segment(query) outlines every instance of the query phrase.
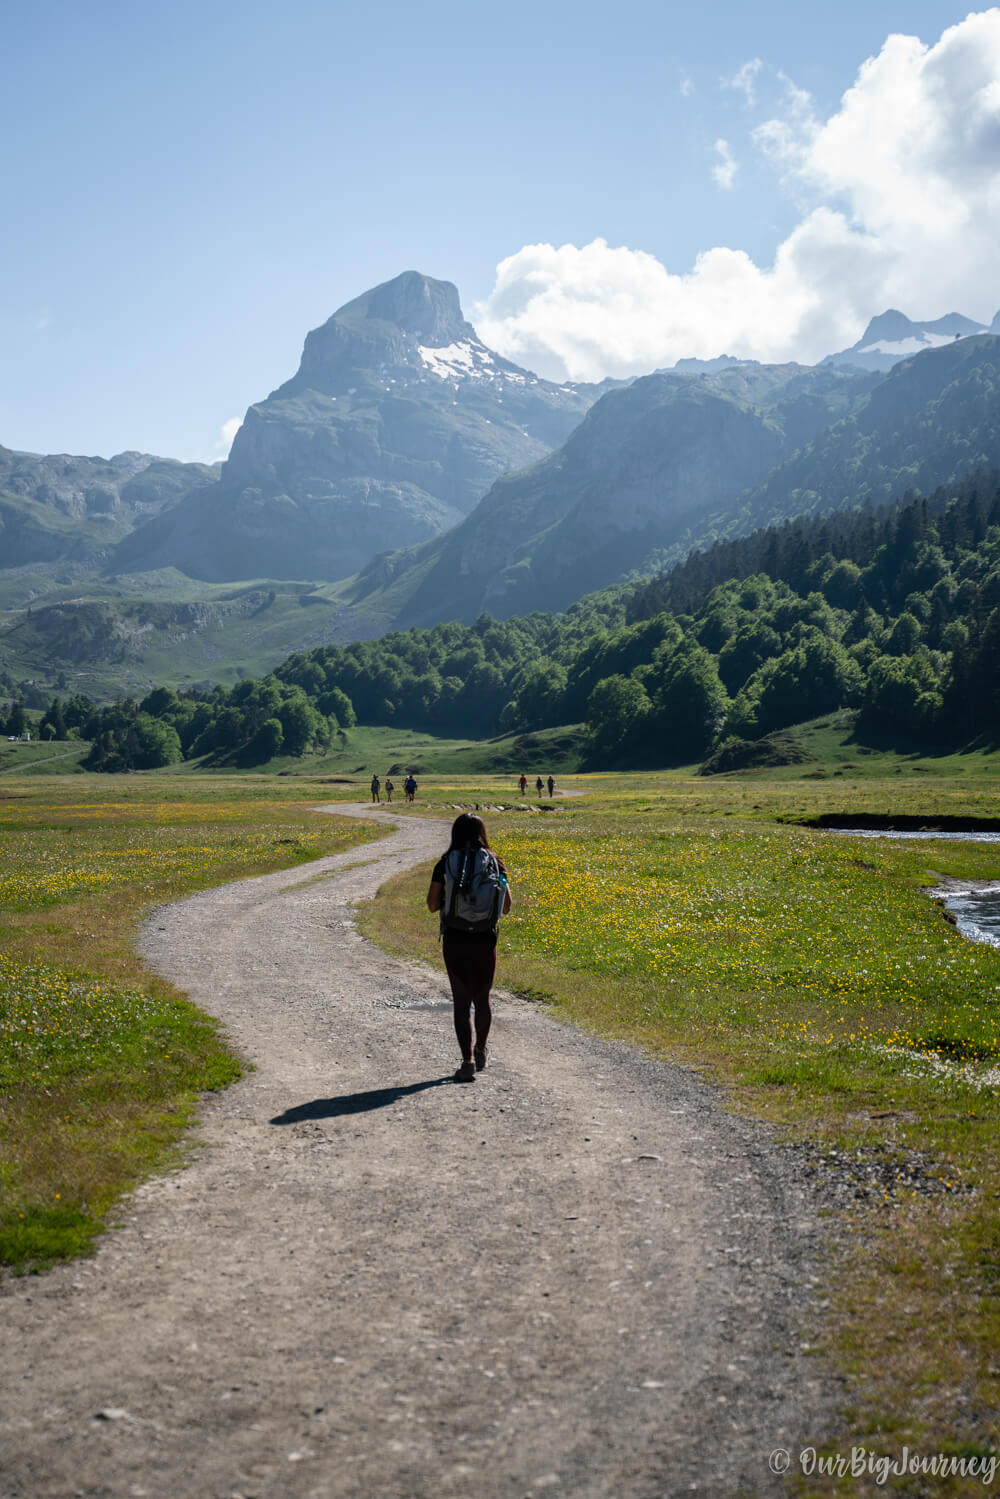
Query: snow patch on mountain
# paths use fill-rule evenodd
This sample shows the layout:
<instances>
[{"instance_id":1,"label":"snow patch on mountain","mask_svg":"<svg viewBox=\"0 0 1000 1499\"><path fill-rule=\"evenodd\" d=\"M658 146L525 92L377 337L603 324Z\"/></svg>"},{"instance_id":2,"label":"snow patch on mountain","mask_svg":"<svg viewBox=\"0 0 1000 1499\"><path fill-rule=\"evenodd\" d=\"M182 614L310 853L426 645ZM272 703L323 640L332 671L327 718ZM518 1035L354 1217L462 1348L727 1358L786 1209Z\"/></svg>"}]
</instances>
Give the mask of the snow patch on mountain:
<instances>
[{"instance_id":1,"label":"snow patch on mountain","mask_svg":"<svg viewBox=\"0 0 1000 1499\"><path fill-rule=\"evenodd\" d=\"M932 320L912 320L897 309L890 309L872 319L861 338L850 348L828 356L821 363L853 366L885 374L899 361L962 339L994 331L986 325L954 312Z\"/></svg>"},{"instance_id":2,"label":"snow patch on mountain","mask_svg":"<svg viewBox=\"0 0 1000 1499\"><path fill-rule=\"evenodd\" d=\"M461 341L443 347L435 348L418 345L418 353L427 369L442 379L471 378L494 378L494 360L485 346L478 346L468 341Z\"/></svg>"},{"instance_id":3,"label":"snow patch on mountain","mask_svg":"<svg viewBox=\"0 0 1000 1499\"><path fill-rule=\"evenodd\" d=\"M923 329L919 335L893 341L882 339L865 345L855 351L860 354L876 353L904 357L922 352L924 349L938 347L954 342L956 338L972 336L971 334L950 335L933 333Z\"/></svg>"}]
</instances>

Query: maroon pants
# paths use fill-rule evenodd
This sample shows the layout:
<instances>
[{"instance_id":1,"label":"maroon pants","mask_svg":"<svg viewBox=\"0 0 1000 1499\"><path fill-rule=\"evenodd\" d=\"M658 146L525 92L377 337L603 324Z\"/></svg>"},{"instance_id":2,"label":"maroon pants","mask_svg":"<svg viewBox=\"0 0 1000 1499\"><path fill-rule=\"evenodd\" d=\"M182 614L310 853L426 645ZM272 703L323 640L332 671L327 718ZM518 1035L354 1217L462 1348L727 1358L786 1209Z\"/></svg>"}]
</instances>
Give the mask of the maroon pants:
<instances>
[{"instance_id":1,"label":"maroon pants","mask_svg":"<svg viewBox=\"0 0 1000 1499\"><path fill-rule=\"evenodd\" d=\"M443 936L443 956L453 996L455 1031L463 1059L470 1060L472 1053L472 1028L470 1010L475 1010L475 1042L477 1048L484 1049L492 1021L490 992L496 969L496 935L468 934L450 931Z\"/></svg>"}]
</instances>

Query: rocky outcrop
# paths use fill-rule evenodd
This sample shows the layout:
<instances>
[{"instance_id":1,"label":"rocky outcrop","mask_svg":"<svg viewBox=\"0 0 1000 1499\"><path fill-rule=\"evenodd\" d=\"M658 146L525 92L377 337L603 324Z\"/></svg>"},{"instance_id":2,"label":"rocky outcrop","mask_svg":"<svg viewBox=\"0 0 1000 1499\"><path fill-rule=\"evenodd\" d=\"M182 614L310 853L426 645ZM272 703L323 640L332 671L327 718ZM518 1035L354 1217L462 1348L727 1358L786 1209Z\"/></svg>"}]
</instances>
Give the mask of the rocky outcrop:
<instances>
[{"instance_id":1,"label":"rocky outcrop","mask_svg":"<svg viewBox=\"0 0 1000 1499\"><path fill-rule=\"evenodd\" d=\"M69 455L39 455L0 448L0 568L64 560L97 561L134 528L198 486L214 482L217 474L205 465L174 462L131 451L108 459Z\"/></svg>"}]
</instances>

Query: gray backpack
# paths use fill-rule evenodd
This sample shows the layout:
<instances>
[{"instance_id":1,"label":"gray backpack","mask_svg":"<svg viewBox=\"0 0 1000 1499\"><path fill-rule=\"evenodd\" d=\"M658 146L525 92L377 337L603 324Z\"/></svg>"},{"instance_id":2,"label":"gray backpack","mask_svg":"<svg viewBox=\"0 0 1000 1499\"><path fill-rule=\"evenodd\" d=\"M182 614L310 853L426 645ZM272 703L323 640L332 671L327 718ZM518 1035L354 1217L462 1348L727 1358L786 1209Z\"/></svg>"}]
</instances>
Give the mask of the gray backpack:
<instances>
[{"instance_id":1,"label":"gray backpack","mask_svg":"<svg viewBox=\"0 0 1000 1499\"><path fill-rule=\"evenodd\" d=\"M441 917L441 932L488 933L496 931L502 913L504 892L507 882L497 859L491 851L467 844L463 849L451 849L445 858L444 877L445 891Z\"/></svg>"}]
</instances>

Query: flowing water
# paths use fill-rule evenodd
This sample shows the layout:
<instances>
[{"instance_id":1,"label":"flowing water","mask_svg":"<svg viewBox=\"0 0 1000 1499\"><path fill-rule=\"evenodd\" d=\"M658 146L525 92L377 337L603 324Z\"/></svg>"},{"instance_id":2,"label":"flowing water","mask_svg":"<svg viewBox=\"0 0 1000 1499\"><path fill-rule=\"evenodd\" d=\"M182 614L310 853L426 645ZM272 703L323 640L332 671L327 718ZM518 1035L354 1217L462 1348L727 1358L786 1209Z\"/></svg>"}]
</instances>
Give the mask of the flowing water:
<instances>
[{"instance_id":1,"label":"flowing water","mask_svg":"<svg viewBox=\"0 0 1000 1499\"><path fill-rule=\"evenodd\" d=\"M1000 883L990 886L962 889L943 889L932 892L942 898L946 909L955 917L957 930L968 939L1000 947ZM853 837L901 840L925 840L1000 843L1000 831L943 831L833 828L828 830Z\"/></svg>"}]
</instances>

